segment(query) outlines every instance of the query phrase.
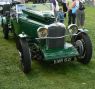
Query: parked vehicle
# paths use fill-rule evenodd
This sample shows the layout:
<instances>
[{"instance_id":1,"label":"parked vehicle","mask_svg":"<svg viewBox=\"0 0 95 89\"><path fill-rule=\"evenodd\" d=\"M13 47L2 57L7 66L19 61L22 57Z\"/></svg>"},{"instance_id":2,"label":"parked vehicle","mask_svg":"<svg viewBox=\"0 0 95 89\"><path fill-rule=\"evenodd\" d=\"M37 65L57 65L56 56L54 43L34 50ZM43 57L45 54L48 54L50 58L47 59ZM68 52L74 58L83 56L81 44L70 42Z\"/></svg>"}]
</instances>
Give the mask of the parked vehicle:
<instances>
[{"instance_id":1,"label":"parked vehicle","mask_svg":"<svg viewBox=\"0 0 95 89\"><path fill-rule=\"evenodd\" d=\"M84 64L88 64L90 62L92 55L92 44L90 39L88 35L85 30L81 29L78 29L77 25L73 24L72 24L67 27L63 24L59 22L57 22L51 7L51 4L47 3L43 4L20 4L16 5L16 9L12 9L11 7L12 12L10 11L11 12L10 15L8 14L2 17L2 21L4 34L5 39L8 38L8 32L6 32L10 29L14 34L16 42L16 46L20 55L21 60L20 60L24 73L27 73L31 71L31 61L34 59L42 61L52 61L55 63L56 63L73 60L75 58L77 58L78 61ZM71 39L69 41L65 38L68 37ZM10 28L9 27L10 25Z\"/></svg>"}]
</instances>

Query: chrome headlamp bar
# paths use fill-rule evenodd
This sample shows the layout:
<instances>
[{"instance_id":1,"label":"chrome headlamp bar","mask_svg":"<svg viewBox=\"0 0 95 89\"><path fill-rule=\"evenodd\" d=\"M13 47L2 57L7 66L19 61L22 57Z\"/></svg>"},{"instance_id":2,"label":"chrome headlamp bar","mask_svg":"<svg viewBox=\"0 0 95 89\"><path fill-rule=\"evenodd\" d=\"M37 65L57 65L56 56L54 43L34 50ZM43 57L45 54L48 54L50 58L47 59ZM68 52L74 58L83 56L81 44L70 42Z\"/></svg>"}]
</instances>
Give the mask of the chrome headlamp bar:
<instances>
[{"instance_id":1,"label":"chrome headlamp bar","mask_svg":"<svg viewBox=\"0 0 95 89\"><path fill-rule=\"evenodd\" d=\"M62 39L62 38L70 36L71 35L64 35L66 36L54 37L46 37L36 38L37 40L44 39ZM79 34L77 34L70 34L74 36L77 35Z\"/></svg>"}]
</instances>

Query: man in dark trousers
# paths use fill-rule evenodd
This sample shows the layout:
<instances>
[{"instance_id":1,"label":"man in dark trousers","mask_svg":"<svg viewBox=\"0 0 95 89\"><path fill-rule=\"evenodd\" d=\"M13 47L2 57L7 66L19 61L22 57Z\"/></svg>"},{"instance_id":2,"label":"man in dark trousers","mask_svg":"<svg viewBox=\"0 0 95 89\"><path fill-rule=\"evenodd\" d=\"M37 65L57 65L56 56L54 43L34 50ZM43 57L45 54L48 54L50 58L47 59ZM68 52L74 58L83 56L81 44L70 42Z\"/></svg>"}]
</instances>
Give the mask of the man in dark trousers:
<instances>
[{"instance_id":1,"label":"man in dark trousers","mask_svg":"<svg viewBox=\"0 0 95 89\"><path fill-rule=\"evenodd\" d=\"M63 12L68 12L67 11L66 0L62 0L62 2ZM66 17L66 13L64 15L64 19Z\"/></svg>"}]
</instances>

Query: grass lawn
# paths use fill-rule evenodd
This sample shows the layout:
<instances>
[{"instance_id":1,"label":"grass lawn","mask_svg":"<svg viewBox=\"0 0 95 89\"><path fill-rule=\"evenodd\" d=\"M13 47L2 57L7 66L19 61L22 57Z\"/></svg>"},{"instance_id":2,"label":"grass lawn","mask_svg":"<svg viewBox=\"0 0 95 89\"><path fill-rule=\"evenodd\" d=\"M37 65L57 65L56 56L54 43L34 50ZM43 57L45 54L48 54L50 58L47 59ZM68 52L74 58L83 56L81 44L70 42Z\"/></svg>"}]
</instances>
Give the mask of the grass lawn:
<instances>
[{"instance_id":1,"label":"grass lawn","mask_svg":"<svg viewBox=\"0 0 95 89\"><path fill-rule=\"evenodd\" d=\"M32 72L27 75L26 75L22 72L20 68L19 57L18 53L16 49L14 40L12 39L10 39L7 41L3 39L3 36L1 28L0 29L0 89L95 89L95 53L95 45L94 47L95 41L95 7L87 7L86 10L86 22L85 26L89 31L88 33L92 41L93 47L93 56L91 61L88 65L84 65L80 63L73 61L75 62L62 63L64 64L48 65L42 64L38 62L33 60L32 65Z\"/></svg>"}]
</instances>

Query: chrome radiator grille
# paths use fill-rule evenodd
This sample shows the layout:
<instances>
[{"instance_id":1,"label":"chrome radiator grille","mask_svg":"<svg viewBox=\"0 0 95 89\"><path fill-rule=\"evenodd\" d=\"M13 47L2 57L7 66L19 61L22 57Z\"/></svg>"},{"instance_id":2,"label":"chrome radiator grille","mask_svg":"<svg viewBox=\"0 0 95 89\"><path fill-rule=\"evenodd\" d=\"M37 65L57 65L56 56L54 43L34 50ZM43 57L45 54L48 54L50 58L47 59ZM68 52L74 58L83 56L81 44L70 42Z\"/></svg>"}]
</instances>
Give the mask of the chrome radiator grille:
<instances>
[{"instance_id":1,"label":"chrome radiator grille","mask_svg":"<svg viewBox=\"0 0 95 89\"><path fill-rule=\"evenodd\" d=\"M65 27L59 26L50 26L48 29L48 37L60 37L65 35ZM48 48L63 48L64 46L64 38L57 38L55 39L47 39L47 44Z\"/></svg>"}]
</instances>

